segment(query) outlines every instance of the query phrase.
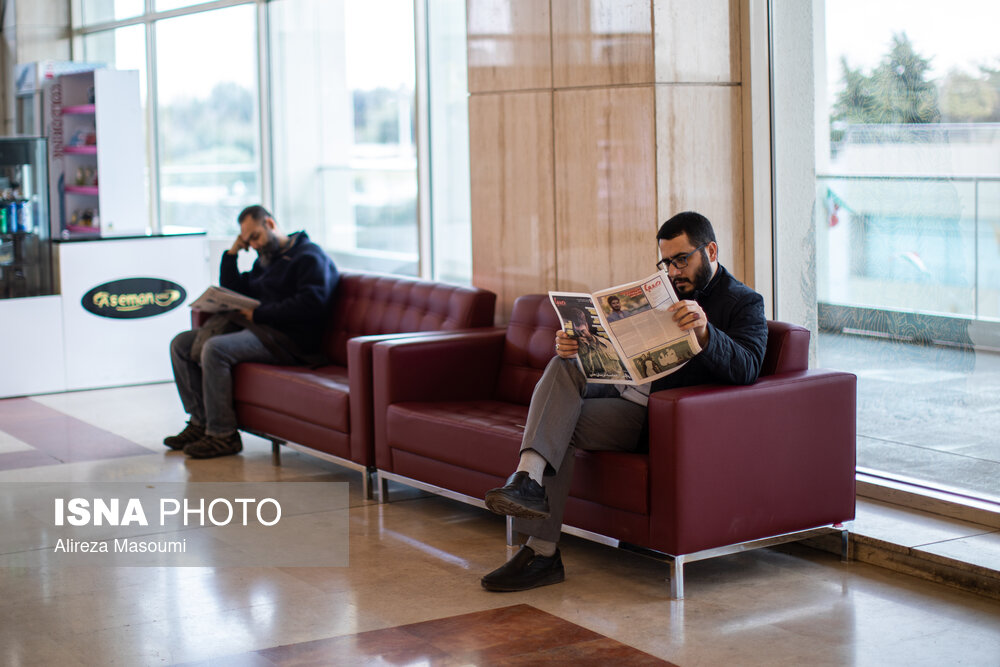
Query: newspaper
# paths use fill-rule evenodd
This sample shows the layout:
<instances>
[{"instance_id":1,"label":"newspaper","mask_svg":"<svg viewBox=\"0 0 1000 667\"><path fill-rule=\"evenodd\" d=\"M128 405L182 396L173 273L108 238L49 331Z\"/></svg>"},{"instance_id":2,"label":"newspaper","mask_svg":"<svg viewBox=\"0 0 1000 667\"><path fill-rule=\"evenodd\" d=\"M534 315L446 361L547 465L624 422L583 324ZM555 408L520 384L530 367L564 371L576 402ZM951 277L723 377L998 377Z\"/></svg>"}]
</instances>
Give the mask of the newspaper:
<instances>
[{"instance_id":1,"label":"newspaper","mask_svg":"<svg viewBox=\"0 0 1000 667\"><path fill-rule=\"evenodd\" d=\"M559 316L564 331L576 337L579 343L578 363L589 382L635 385L645 384L673 373L699 352L701 348L693 331L681 331L668 308L679 300L666 274L660 271L642 280L613 287L590 294L562 292L549 292L550 299ZM612 306L616 298L618 310Z\"/></svg>"},{"instance_id":2,"label":"newspaper","mask_svg":"<svg viewBox=\"0 0 1000 667\"><path fill-rule=\"evenodd\" d=\"M260 301L220 286L209 286L196 300L189 304L192 308L212 313L253 309L260 305Z\"/></svg>"}]
</instances>

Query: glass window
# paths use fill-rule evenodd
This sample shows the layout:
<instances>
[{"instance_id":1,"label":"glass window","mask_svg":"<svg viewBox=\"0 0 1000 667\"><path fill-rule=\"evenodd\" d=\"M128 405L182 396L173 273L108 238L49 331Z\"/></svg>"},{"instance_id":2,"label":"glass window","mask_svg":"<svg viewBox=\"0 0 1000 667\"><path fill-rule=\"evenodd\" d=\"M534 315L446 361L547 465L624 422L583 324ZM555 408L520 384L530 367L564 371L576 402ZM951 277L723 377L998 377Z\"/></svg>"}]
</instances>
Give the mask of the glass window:
<instances>
[{"instance_id":1,"label":"glass window","mask_svg":"<svg viewBox=\"0 0 1000 667\"><path fill-rule=\"evenodd\" d=\"M415 116L414 18L412 0L384 0L375 4L366 0L285 0L269 4L274 158L275 209L292 229L307 228L311 237L329 251L341 267L416 275L418 268L417 195Z\"/></svg>"},{"instance_id":2,"label":"glass window","mask_svg":"<svg viewBox=\"0 0 1000 667\"><path fill-rule=\"evenodd\" d=\"M155 0L155 11L164 11L187 7L211 1L209 0Z\"/></svg>"},{"instance_id":3,"label":"glass window","mask_svg":"<svg viewBox=\"0 0 1000 667\"><path fill-rule=\"evenodd\" d=\"M164 20L156 22L160 221L162 225L184 225L204 228L213 236L231 236L239 230L234 218L245 205L258 202L261 196L259 165L259 127L255 5L243 5Z\"/></svg>"},{"instance_id":4,"label":"glass window","mask_svg":"<svg viewBox=\"0 0 1000 667\"><path fill-rule=\"evenodd\" d=\"M143 13L144 9L144 0L81 0L81 20L83 25L91 25L135 17Z\"/></svg>"},{"instance_id":5,"label":"glass window","mask_svg":"<svg viewBox=\"0 0 1000 667\"><path fill-rule=\"evenodd\" d=\"M145 31L143 25L134 25L128 27L88 34L82 38L82 58L83 62L102 63L119 70L137 70L139 74L141 105L145 108L147 95L146 62L146 48Z\"/></svg>"},{"instance_id":6,"label":"glass window","mask_svg":"<svg viewBox=\"0 0 1000 667\"><path fill-rule=\"evenodd\" d=\"M429 0L427 7L430 149L432 239L433 247L433 278L458 283L471 283L471 222L466 27L465 2L452 0Z\"/></svg>"},{"instance_id":7,"label":"glass window","mask_svg":"<svg viewBox=\"0 0 1000 667\"><path fill-rule=\"evenodd\" d=\"M993 27L1000 24L1000 4L967 0L954 0L945 12L932 0L885 1L840 0L814 4L815 129L815 311L818 322L818 365L850 371L858 375L858 466L877 474L1000 501L1000 415L996 407L997 379L1000 375L1000 146L1000 52ZM783 201L777 201L777 238L794 239L802 220L781 215ZM774 123L775 154L808 147L788 145L788 124ZM800 94L793 84L775 64L775 96ZM800 274L780 276L791 269L778 264L779 284L807 286ZM796 176L778 170L774 175L779 186ZM779 318L783 320L782 297L778 292Z\"/></svg>"}]
</instances>

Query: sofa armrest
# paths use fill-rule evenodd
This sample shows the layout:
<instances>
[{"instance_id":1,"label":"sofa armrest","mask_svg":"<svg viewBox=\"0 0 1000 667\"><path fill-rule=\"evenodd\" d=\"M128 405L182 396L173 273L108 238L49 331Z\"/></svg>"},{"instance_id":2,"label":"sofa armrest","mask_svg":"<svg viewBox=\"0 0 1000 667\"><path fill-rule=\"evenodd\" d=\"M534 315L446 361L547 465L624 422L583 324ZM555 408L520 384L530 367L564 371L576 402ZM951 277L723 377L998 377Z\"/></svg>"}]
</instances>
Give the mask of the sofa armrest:
<instances>
[{"instance_id":1,"label":"sofa armrest","mask_svg":"<svg viewBox=\"0 0 1000 667\"><path fill-rule=\"evenodd\" d=\"M382 342L375 345L373 353L374 419L376 465L380 468L391 470L391 457L387 443L386 417L389 407L394 403L414 401L443 401L491 398L497 385L506 338L506 329L496 328L461 334L450 334L416 339Z\"/></svg>"},{"instance_id":2,"label":"sofa armrest","mask_svg":"<svg viewBox=\"0 0 1000 667\"><path fill-rule=\"evenodd\" d=\"M767 376L750 386L701 386L661 391L649 396L650 431L651 545L675 556L852 519L855 505L856 429L856 375L836 371L810 370Z\"/></svg>"},{"instance_id":3,"label":"sofa armrest","mask_svg":"<svg viewBox=\"0 0 1000 667\"><path fill-rule=\"evenodd\" d=\"M347 363L350 391L350 444L352 460L367 465L374 465L373 454L370 444L374 442L373 393L373 351L376 343L416 338L426 338L478 331L482 329L471 329L458 331L430 331L358 336L347 340Z\"/></svg>"},{"instance_id":4,"label":"sofa armrest","mask_svg":"<svg viewBox=\"0 0 1000 667\"><path fill-rule=\"evenodd\" d=\"M466 333L451 333L421 338L382 342L375 345L373 353L373 370L377 410L381 399L384 408L393 403L408 401L438 401L491 398L495 390L502 358L506 333L503 328L474 330Z\"/></svg>"}]
</instances>

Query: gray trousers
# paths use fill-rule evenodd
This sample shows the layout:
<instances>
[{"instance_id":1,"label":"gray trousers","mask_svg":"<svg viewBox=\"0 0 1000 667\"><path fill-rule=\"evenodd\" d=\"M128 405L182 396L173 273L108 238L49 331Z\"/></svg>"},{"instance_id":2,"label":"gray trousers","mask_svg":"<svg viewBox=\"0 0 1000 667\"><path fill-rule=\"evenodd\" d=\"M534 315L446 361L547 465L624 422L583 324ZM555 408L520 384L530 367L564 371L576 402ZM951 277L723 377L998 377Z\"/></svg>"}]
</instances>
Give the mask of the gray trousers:
<instances>
[{"instance_id":1,"label":"gray trousers","mask_svg":"<svg viewBox=\"0 0 1000 667\"><path fill-rule=\"evenodd\" d=\"M514 531L548 541L558 542L572 476L575 449L614 451L636 451L641 445L640 439L647 417L647 408L622 398L616 388L609 384L588 384L575 361L554 357L547 366L532 395L521 450L531 449L544 457L548 464L544 481L551 513L548 518L531 520L515 518L513 524Z\"/></svg>"},{"instance_id":2,"label":"gray trousers","mask_svg":"<svg viewBox=\"0 0 1000 667\"><path fill-rule=\"evenodd\" d=\"M241 362L279 363L274 354L270 352L255 334L248 330L214 336L208 339L204 345L199 359L191 359L191 347L196 335L194 330L181 332L171 341L170 352L175 381L184 409L189 414L191 423L204 426L207 434L215 436L228 436L236 430L237 422L234 408L232 371L234 366Z\"/></svg>"}]
</instances>

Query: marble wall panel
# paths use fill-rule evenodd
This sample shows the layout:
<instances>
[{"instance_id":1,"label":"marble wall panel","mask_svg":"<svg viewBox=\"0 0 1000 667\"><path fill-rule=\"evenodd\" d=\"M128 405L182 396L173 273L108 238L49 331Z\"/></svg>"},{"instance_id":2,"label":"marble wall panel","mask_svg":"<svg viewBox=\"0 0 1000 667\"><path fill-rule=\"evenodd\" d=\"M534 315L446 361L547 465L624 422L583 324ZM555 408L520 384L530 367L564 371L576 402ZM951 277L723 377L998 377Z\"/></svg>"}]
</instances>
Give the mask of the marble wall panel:
<instances>
[{"instance_id":1,"label":"marble wall panel","mask_svg":"<svg viewBox=\"0 0 1000 667\"><path fill-rule=\"evenodd\" d=\"M469 108L473 274L473 285L494 291L498 296L498 323L506 321L514 300L524 293L542 293L555 288L555 233L553 191L553 174L552 93L548 91L471 95Z\"/></svg>"},{"instance_id":2,"label":"marble wall panel","mask_svg":"<svg viewBox=\"0 0 1000 667\"><path fill-rule=\"evenodd\" d=\"M552 14L552 51L553 83L556 88L586 86L652 83L654 73L651 4L650 0L551 0Z\"/></svg>"},{"instance_id":3,"label":"marble wall panel","mask_svg":"<svg viewBox=\"0 0 1000 667\"><path fill-rule=\"evenodd\" d=\"M740 81L740 20L742 0L655 0L653 11L655 67L655 79L657 83L682 82L732 83Z\"/></svg>"},{"instance_id":4,"label":"marble wall panel","mask_svg":"<svg viewBox=\"0 0 1000 667\"><path fill-rule=\"evenodd\" d=\"M468 77L470 93L552 88L550 4L547 0L467 0Z\"/></svg>"},{"instance_id":5,"label":"marble wall panel","mask_svg":"<svg viewBox=\"0 0 1000 667\"><path fill-rule=\"evenodd\" d=\"M556 91L555 96L555 145L556 229L559 290L589 291L644 277L655 270L656 254L655 233L657 228L654 111L654 88L650 86Z\"/></svg>"},{"instance_id":6,"label":"marble wall panel","mask_svg":"<svg viewBox=\"0 0 1000 667\"><path fill-rule=\"evenodd\" d=\"M657 202L658 218L663 221L679 211L692 210L700 212L712 221L719 244L720 261L739 278L744 278L744 245L742 153L741 95L739 86L665 85L656 85L656 118Z\"/></svg>"}]
</instances>

